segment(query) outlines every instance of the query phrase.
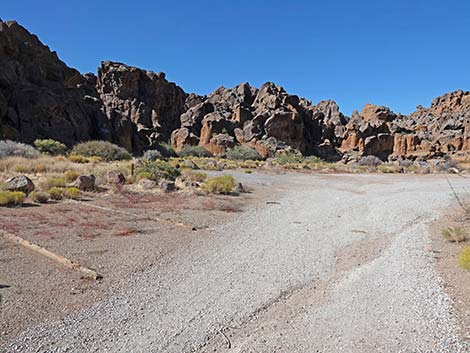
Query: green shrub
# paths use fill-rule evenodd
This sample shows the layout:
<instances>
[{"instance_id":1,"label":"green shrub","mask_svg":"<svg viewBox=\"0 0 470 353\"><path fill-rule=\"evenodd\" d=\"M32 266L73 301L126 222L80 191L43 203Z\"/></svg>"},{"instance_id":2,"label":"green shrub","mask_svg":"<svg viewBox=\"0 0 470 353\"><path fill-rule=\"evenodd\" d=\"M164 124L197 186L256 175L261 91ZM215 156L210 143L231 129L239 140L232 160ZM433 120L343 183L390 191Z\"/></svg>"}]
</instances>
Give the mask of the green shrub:
<instances>
[{"instance_id":1,"label":"green shrub","mask_svg":"<svg viewBox=\"0 0 470 353\"><path fill-rule=\"evenodd\" d=\"M248 169L246 169L245 168L244 173L249 174L253 173L252 172L252 170Z\"/></svg>"},{"instance_id":2,"label":"green shrub","mask_svg":"<svg viewBox=\"0 0 470 353\"><path fill-rule=\"evenodd\" d=\"M43 153L51 155L60 155L65 153L67 149L65 144L62 143L58 141L56 141L52 139L38 139L34 141L34 144L37 150Z\"/></svg>"},{"instance_id":3,"label":"green shrub","mask_svg":"<svg viewBox=\"0 0 470 353\"><path fill-rule=\"evenodd\" d=\"M0 191L0 206L8 206L19 205L23 204L24 201L26 197L26 194L22 192L18 191Z\"/></svg>"},{"instance_id":4,"label":"green shrub","mask_svg":"<svg viewBox=\"0 0 470 353\"><path fill-rule=\"evenodd\" d=\"M303 161L310 164L321 164L326 162L320 158L321 157L310 155L312 156L307 156L303 158Z\"/></svg>"},{"instance_id":5,"label":"green shrub","mask_svg":"<svg viewBox=\"0 0 470 353\"><path fill-rule=\"evenodd\" d=\"M64 179L68 182L70 183L75 181L78 177L81 174L74 170L66 170L68 171L64 172Z\"/></svg>"},{"instance_id":6,"label":"green shrub","mask_svg":"<svg viewBox=\"0 0 470 353\"><path fill-rule=\"evenodd\" d=\"M36 203L47 203L48 199L49 201L50 196L47 192L35 191L33 191L30 195L32 201Z\"/></svg>"},{"instance_id":7,"label":"green shrub","mask_svg":"<svg viewBox=\"0 0 470 353\"><path fill-rule=\"evenodd\" d=\"M73 155L80 155L86 157L92 157L96 156L100 158L105 161L124 160L128 160L132 158L128 151L121 147L106 141L90 141L88 142L80 143L73 147L72 152Z\"/></svg>"},{"instance_id":8,"label":"green shrub","mask_svg":"<svg viewBox=\"0 0 470 353\"><path fill-rule=\"evenodd\" d=\"M459 257L459 263L462 268L468 270L470 270L470 246L466 246L460 254Z\"/></svg>"},{"instance_id":9,"label":"green shrub","mask_svg":"<svg viewBox=\"0 0 470 353\"><path fill-rule=\"evenodd\" d=\"M81 191L78 188L74 187L68 187L63 190L63 196L68 199L75 199L73 200L79 199L81 195Z\"/></svg>"},{"instance_id":10,"label":"green shrub","mask_svg":"<svg viewBox=\"0 0 470 353\"><path fill-rule=\"evenodd\" d=\"M66 179L62 177L48 177L40 182L41 189L49 189L55 187L57 187L62 188L66 186Z\"/></svg>"},{"instance_id":11,"label":"green shrub","mask_svg":"<svg viewBox=\"0 0 470 353\"><path fill-rule=\"evenodd\" d=\"M63 197L63 188L55 187L53 187L48 190L48 194L49 194L51 199L56 200L61 200Z\"/></svg>"},{"instance_id":12,"label":"green shrub","mask_svg":"<svg viewBox=\"0 0 470 353\"><path fill-rule=\"evenodd\" d=\"M164 158L167 158L176 157L177 155L175 151L173 145L172 147L171 143L161 143L156 146L156 149L161 153Z\"/></svg>"},{"instance_id":13,"label":"green shrub","mask_svg":"<svg viewBox=\"0 0 470 353\"><path fill-rule=\"evenodd\" d=\"M29 145L8 140L2 140L0 143L0 159L10 157L36 158L40 156L40 152L33 147Z\"/></svg>"},{"instance_id":14,"label":"green shrub","mask_svg":"<svg viewBox=\"0 0 470 353\"><path fill-rule=\"evenodd\" d=\"M456 227L448 227L442 230L441 232L444 238L451 242L455 242L457 243L462 242L466 240L466 236L465 232L463 228L458 226L454 226Z\"/></svg>"},{"instance_id":15,"label":"green shrub","mask_svg":"<svg viewBox=\"0 0 470 353\"><path fill-rule=\"evenodd\" d=\"M151 176L149 179L159 182L161 179L172 180L174 181L180 174L179 170L168 163L163 161L152 161L142 161L140 166L137 167L137 174L146 173Z\"/></svg>"},{"instance_id":16,"label":"green shrub","mask_svg":"<svg viewBox=\"0 0 470 353\"><path fill-rule=\"evenodd\" d=\"M262 160L263 158L256 150L247 146L239 145L238 145L233 148L227 150L226 154L226 158L230 160Z\"/></svg>"},{"instance_id":17,"label":"green shrub","mask_svg":"<svg viewBox=\"0 0 470 353\"><path fill-rule=\"evenodd\" d=\"M280 152L276 154L274 159L278 164L282 165L291 164L295 164L304 162L304 157L298 152Z\"/></svg>"},{"instance_id":18,"label":"green shrub","mask_svg":"<svg viewBox=\"0 0 470 353\"><path fill-rule=\"evenodd\" d=\"M210 152L203 147L201 146L186 146L178 152L177 155L181 157L191 157L189 156L198 157L210 157L212 156Z\"/></svg>"},{"instance_id":19,"label":"green shrub","mask_svg":"<svg viewBox=\"0 0 470 353\"><path fill-rule=\"evenodd\" d=\"M234 190L235 186L235 181L233 177L229 175L225 175L223 176L213 177L206 180L206 182L202 185L202 189L208 193L221 194L229 194Z\"/></svg>"},{"instance_id":20,"label":"green shrub","mask_svg":"<svg viewBox=\"0 0 470 353\"><path fill-rule=\"evenodd\" d=\"M152 179L152 173L143 171L137 173L135 179L137 182L141 180L142 179Z\"/></svg>"}]
</instances>

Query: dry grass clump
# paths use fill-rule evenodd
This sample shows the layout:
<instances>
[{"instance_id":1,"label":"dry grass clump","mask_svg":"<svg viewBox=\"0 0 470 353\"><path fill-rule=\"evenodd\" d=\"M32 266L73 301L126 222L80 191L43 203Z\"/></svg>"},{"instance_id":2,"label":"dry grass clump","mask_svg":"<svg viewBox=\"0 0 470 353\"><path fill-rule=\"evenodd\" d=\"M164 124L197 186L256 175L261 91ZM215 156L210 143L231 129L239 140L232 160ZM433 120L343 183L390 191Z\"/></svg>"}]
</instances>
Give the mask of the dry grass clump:
<instances>
[{"instance_id":1,"label":"dry grass clump","mask_svg":"<svg viewBox=\"0 0 470 353\"><path fill-rule=\"evenodd\" d=\"M452 227L448 227L442 230L441 233L445 239L446 239L451 242L455 242L457 243L464 242L467 238L465 230L461 227L459 226L456 226Z\"/></svg>"},{"instance_id":2,"label":"dry grass clump","mask_svg":"<svg viewBox=\"0 0 470 353\"><path fill-rule=\"evenodd\" d=\"M195 182L202 182L207 179L207 174L203 172L196 172L192 170L185 170L182 172L182 176L184 180L189 180Z\"/></svg>"},{"instance_id":3,"label":"dry grass clump","mask_svg":"<svg viewBox=\"0 0 470 353\"><path fill-rule=\"evenodd\" d=\"M463 269L470 270L470 246L466 246L462 251L459 256L459 264Z\"/></svg>"},{"instance_id":4,"label":"dry grass clump","mask_svg":"<svg viewBox=\"0 0 470 353\"><path fill-rule=\"evenodd\" d=\"M42 204L47 203L48 199L49 201L50 196L51 195L46 192L38 191L33 191L30 195L30 197L33 202Z\"/></svg>"},{"instance_id":5,"label":"dry grass clump","mask_svg":"<svg viewBox=\"0 0 470 353\"><path fill-rule=\"evenodd\" d=\"M75 170L66 170L64 174L64 179L68 182L70 183L75 181L80 175L80 173Z\"/></svg>"},{"instance_id":6,"label":"dry grass clump","mask_svg":"<svg viewBox=\"0 0 470 353\"><path fill-rule=\"evenodd\" d=\"M390 164L382 164L377 166L377 171L383 173L400 173L401 171L401 167L396 165Z\"/></svg>"},{"instance_id":7,"label":"dry grass clump","mask_svg":"<svg viewBox=\"0 0 470 353\"><path fill-rule=\"evenodd\" d=\"M0 191L0 206L9 206L22 205L26 197L26 194L22 192L18 191Z\"/></svg>"},{"instance_id":8,"label":"dry grass clump","mask_svg":"<svg viewBox=\"0 0 470 353\"><path fill-rule=\"evenodd\" d=\"M222 175L224 176L213 177L206 180L202 186L202 190L208 193L219 194L228 194L232 193L235 187L235 181L233 177L229 175Z\"/></svg>"},{"instance_id":9,"label":"dry grass clump","mask_svg":"<svg viewBox=\"0 0 470 353\"><path fill-rule=\"evenodd\" d=\"M42 156L34 159L30 159L22 157L11 157L0 159L0 172L7 173L35 174L42 173L63 173L68 170L73 169L73 164L62 156L58 156L54 157L50 156Z\"/></svg>"},{"instance_id":10,"label":"dry grass clump","mask_svg":"<svg viewBox=\"0 0 470 353\"><path fill-rule=\"evenodd\" d=\"M40 180L40 181L39 185L41 189L46 190L54 187L63 188L65 187L67 183L65 178L63 177L47 177Z\"/></svg>"}]
</instances>

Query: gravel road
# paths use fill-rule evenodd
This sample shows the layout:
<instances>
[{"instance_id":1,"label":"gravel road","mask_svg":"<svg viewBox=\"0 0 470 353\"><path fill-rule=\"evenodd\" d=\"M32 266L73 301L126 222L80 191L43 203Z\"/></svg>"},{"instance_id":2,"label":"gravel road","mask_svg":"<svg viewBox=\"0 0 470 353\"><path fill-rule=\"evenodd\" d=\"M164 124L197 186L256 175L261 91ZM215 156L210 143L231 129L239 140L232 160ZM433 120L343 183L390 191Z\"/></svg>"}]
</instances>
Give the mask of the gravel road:
<instances>
[{"instance_id":1,"label":"gravel road","mask_svg":"<svg viewBox=\"0 0 470 353\"><path fill-rule=\"evenodd\" d=\"M469 347L457 337L457 323L452 314L451 302L433 268L428 227L454 199L443 176L378 175L315 175L293 174L276 175L234 173L245 185L272 189L272 198L236 216L233 221L199 232L208 232L201 239L163 259L161 263L129 281L114 296L60 322L22 334L12 345L4 348L8 352L320 352L468 352ZM465 180L455 177L453 182L458 190L464 185Z\"/></svg>"}]
</instances>

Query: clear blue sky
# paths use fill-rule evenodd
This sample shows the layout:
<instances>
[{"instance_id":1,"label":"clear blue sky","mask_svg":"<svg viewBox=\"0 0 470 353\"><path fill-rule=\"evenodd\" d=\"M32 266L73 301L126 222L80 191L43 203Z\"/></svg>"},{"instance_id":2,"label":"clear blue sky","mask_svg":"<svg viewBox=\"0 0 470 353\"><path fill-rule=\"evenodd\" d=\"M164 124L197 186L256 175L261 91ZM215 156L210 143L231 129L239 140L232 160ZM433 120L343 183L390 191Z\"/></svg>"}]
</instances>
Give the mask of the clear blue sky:
<instances>
[{"instance_id":1,"label":"clear blue sky","mask_svg":"<svg viewBox=\"0 0 470 353\"><path fill-rule=\"evenodd\" d=\"M58 52L61 60L83 72L95 71L101 60L114 60L151 70L166 72L168 79L177 83L187 91L205 94L222 85L228 88L246 80L257 87L265 81L273 81L285 87L289 92L304 96L314 102L329 98L337 101L342 111L348 114L369 102L388 106L397 112L407 113L414 110L417 104L429 105L432 98L455 89L470 89L470 0L431 0L281 1L244 0L142 1L6 0L1 5L0 16L3 20L14 19L39 36L42 41Z\"/></svg>"}]
</instances>

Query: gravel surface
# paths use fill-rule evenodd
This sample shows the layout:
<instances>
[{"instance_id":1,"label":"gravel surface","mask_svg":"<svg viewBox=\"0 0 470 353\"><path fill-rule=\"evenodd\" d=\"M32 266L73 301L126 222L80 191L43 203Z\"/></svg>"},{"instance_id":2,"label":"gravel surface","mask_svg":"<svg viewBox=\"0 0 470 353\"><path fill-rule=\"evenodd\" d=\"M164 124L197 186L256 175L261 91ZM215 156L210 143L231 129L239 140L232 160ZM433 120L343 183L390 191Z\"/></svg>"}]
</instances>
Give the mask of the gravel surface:
<instances>
[{"instance_id":1,"label":"gravel surface","mask_svg":"<svg viewBox=\"0 0 470 353\"><path fill-rule=\"evenodd\" d=\"M452 314L451 303L433 269L429 247L428 226L453 199L445 178L438 176L381 175L312 175L292 174L276 175L235 173L236 178L248 186L265 185L273 189L273 202L264 203L236 216L232 222L201 231L209 234L162 259L160 263L133 279L114 296L60 322L23 333L11 346L4 348L8 352L200 352L211 351L254 352L467 352L469 347L458 339L456 321ZM455 179L456 188L462 187L464 181Z\"/></svg>"}]
</instances>

